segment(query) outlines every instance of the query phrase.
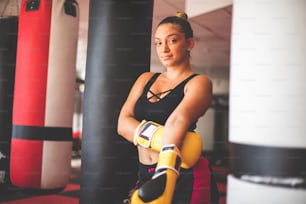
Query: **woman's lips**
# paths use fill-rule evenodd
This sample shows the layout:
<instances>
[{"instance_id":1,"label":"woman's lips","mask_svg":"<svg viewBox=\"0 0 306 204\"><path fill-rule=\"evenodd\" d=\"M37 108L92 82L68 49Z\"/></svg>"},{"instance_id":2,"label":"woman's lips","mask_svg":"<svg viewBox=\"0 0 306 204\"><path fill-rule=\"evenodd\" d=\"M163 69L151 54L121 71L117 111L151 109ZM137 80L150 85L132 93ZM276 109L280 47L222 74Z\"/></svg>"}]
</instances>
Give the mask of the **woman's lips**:
<instances>
[{"instance_id":1,"label":"woman's lips","mask_svg":"<svg viewBox=\"0 0 306 204\"><path fill-rule=\"evenodd\" d=\"M169 55L165 56L161 56L161 58L160 56L161 60L165 61L170 59L172 57Z\"/></svg>"}]
</instances>

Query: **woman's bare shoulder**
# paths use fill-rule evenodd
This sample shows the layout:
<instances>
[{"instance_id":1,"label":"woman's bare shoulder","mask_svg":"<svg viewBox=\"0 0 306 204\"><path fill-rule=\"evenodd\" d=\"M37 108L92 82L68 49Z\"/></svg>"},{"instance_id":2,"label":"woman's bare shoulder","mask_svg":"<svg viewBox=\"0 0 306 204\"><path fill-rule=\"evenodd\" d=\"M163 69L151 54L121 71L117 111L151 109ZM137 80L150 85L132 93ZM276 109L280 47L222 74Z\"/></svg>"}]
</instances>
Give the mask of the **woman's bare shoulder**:
<instances>
[{"instance_id":1,"label":"woman's bare shoulder","mask_svg":"<svg viewBox=\"0 0 306 204\"><path fill-rule=\"evenodd\" d=\"M203 93L205 95L212 95L213 89L212 81L207 76L199 74L191 79L186 85L185 88L185 94L191 95L198 95L196 94L197 92L199 97L200 94L199 93Z\"/></svg>"},{"instance_id":2,"label":"woman's bare shoulder","mask_svg":"<svg viewBox=\"0 0 306 204\"><path fill-rule=\"evenodd\" d=\"M202 85L208 86L212 86L212 82L210 78L208 76L200 74L197 75L190 80L189 84L193 86L204 86Z\"/></svg>"},{"instance_id":3,"label":"woman's bare shoulder","mask_svg":"<svg viewBox=\"0 0 306 204\"><path fill-rule=\"evenodd\" d=\"M143 79L141 80L150 78L156 73L152 72L143 72L143 73L139 75L138 79Z\"/></svg>"},{"instance_id":4,"label":"woman's bare shoulder","mask_svg":"<svg viewBox=\"0 0 306 204\"><path fill-rule=\"evenodd\" d=\"M141 74L140 74L136 81L137 84L146 84L151 78L155 73L153 72L145 72Z\"/></svg>"}]
</instances>

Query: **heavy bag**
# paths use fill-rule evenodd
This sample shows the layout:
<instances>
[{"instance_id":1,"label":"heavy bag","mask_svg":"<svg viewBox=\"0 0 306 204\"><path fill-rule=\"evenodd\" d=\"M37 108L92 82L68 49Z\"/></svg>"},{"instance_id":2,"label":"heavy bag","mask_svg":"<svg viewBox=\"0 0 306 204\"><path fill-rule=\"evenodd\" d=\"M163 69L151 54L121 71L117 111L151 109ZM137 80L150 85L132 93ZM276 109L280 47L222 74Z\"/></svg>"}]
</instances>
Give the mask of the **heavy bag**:
<instances>
[{"instance_id":1,"label":"heavy bag","mask_svg":"<svg viewBox=\"0 0 306 204\"><path fill-rule=\"evenodd\" d=\"M76 52L78 32L79 11L77 2L73 0L59 0L55 1L47 0L23 0L21 5L19 25L15 84L13 110L13 132L12 136L10 170L11 180L14 185L25 188L55 189L65 187L69 180L72 145L72 130L73 100L75 81Z\"/></svg>"},{"instance_id":2,"label":"heavy bag","mask_svg":"<svg viewBox=\"0 0 306 204\"><path fill-rule=\"evenodd\" d=\"M230 109L229 138L231 145L231 174L228 179L227 204L238 204L251 203L255 204L270 203L286 204L291 203L306 203L306 141L305 137L306 129L306 94L305 90L306 86L306 62L305 57L306 43L306 0L287 0L281 1L273 0L263 4L250 0L234 1L233 18L233 27L231 49Z\"/></svg>"},{"instance_id":3,"label":"heavy bag","mask_svg":"<svg viewBox=\"0 0 306 204\"><path fill-rule=\"evenodd\" d=\"M10 17L1 17L0 20L0 189L4 188L5 189L10 182L9 175L10 144L12 131L12 114L13 98L14 84L15 74L16 52L17 43L18 21L18 16L12 16Z\"/></svg>"},{"instance_id":4,"label":"heavy bag","mask_svg":"<svg viewBox=\"0 0 306 204\"><path fill-rule=\"evenodd\" d=\"M112 0L111 3L99 0L90 0L89 19L88 47L85 84L84 101L82 147L81 183L80 204L95 203L109 203L113 204L117 201L127 197L130 189L134 187L136 179L137 165L138 161L136 148L121 137L117 135L117 122L120 109L128 94L129 90L136 79L142 72L149 71L150 63L151 27L152 26L153 0L133 1L135 0Z\"/></svg>"}]
</instances>

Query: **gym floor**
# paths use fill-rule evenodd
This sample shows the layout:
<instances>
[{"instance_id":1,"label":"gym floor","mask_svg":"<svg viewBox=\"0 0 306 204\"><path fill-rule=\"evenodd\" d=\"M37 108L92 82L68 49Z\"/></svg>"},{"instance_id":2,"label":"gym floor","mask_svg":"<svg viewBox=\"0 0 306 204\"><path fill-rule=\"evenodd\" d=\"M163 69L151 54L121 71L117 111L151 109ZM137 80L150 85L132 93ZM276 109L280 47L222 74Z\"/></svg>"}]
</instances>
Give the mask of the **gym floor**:
<instances>
[{"instance_id":1,"label":"gym floor","mask_svg":"<svg viewBox=\"0 0 306 204\"><path fill-rule=\"evenodd\" d=\"M0 204L79 204L80 182L80 171L81 161L80 157L74 157L71 162L72 169L71 170L70 181L68 185L67 185L65 189L49 191L33 190L22 189L13 187L8 188L6 192L0 192ZM228 168L220 166L213 166L213 170L216 176L217 181L220 194L220 200L219 204L226 204L226 177L228 173Z\"/></svg>"},{"instance_id":2,"label":"gym floor","mask_svg":"<svg viewBox=\"0 0 306 204\"><path fill-rule=\"evenodd\" d=\"M5 192L0 192L0 204L79 204L80 180L80 171L81 161L80 157L72 158L71 164L72 168L71 169L70 181L68 185L63 189L50 191L50 190L45 191L37 190L20 189L20 188L11 187Z\"/></svg>"}]
</instances>

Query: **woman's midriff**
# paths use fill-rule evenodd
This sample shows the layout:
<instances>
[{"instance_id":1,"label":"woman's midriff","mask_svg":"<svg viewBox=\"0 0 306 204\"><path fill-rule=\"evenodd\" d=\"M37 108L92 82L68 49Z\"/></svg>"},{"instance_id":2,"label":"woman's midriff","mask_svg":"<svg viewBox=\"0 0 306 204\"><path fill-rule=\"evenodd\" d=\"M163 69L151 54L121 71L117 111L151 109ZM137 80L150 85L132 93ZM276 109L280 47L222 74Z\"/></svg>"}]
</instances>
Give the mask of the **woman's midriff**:
<instances>
[{"instance_id":1,"label":"woman's midriff","mask_svg":"<svg viewBox=\"0 0 306 204\"><path fill-rule=\"evenodd\" d=\"M140 163L147 165L155 164L159 161L158 160L159 153L151 149L146 148L139 146L138 147L138 151L139 159Z\"/></svg>"}]
</instances>

